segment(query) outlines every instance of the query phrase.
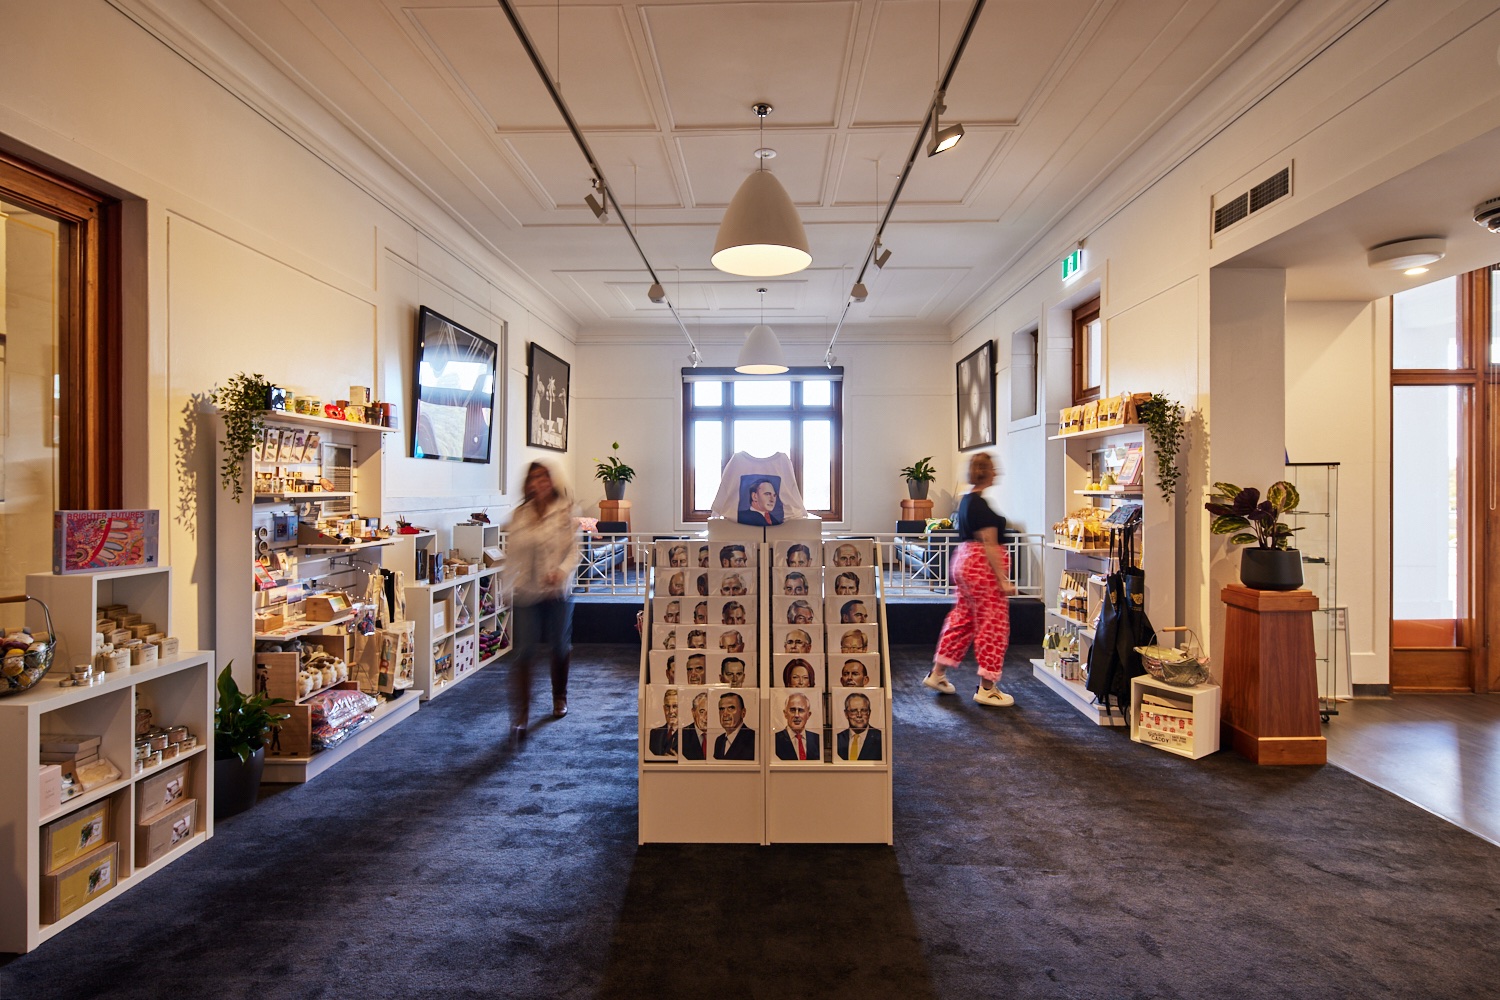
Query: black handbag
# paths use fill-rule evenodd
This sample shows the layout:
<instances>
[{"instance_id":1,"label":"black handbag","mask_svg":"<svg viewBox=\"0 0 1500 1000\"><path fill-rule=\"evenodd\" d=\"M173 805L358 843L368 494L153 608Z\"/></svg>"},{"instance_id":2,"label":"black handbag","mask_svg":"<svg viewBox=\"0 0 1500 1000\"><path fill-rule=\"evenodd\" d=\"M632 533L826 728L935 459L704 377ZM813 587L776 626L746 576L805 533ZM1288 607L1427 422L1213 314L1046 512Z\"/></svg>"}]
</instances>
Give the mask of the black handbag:
<instances>
[{"instance_id":1,"label":"black handbag","mask_svg":"<svg viewBox=\"0 0 1500 1000\"><path fill-rule=\"evenodd\" d=\"M1138 517L1129 520L1111 533L1110 549L1112 558L1117 556L1116 567L1106 578L1104 595L1091 652L1086 686L1108 713L1111 709L1111 699L1124 717L1130 697L1130 682L1133 677L1146 672L1142 659L1135 647L1153 642L1155 634L1144 609L1145 585L1144 572L1134 565L1134 538L1139 522Z\"/></svg>"}]
</instances>

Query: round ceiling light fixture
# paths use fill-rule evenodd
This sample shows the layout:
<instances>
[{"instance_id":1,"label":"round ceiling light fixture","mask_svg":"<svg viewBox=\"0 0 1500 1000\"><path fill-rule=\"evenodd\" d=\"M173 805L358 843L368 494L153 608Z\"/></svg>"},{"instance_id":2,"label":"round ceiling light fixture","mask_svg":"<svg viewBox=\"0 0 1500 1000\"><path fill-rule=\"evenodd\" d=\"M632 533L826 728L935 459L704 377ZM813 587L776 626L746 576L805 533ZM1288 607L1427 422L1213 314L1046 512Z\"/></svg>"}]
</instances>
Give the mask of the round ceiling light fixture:
<instances>
[{"instance_id":1,"label":"round ceiling light fixture","mask_svg":"<svg viewBox=\"0 0 1500 1000\"><path fill-rule=\"evenodd\" d=\"M1413 238L1393 241L1371 248L1367 254L1368 267L1378 269L1399 270L1412 275L1426 273L1427 266L1441 260L1446 254L1446 244L1443 238Z\"/></svg>"},{"instance_id":2,"label":"round ceiling light fixture","mask_svg":"<svg viewBox=\"0 0 1500 1000\"><path fill-rule=\"evenodd\" d=\"M768 157L761 154L765 148L763 140L757 150L758 168L746 178L730 202L719 228L711 261L714 267L729 274L752 277L770 277L786 275L805 269L812 261L805 229L787 191L765 167ZM773 110L769 104L759 103L753 106L763 132L765 117Z\"/></svg>"},{"instance_id":3,"label":"round ceiling light fixture","mask_svg":"<svg viewBox=\"0 0 1500 1000\"><path fill-rule=\"evenodd\" d=\"M1500 232L1500 197L1495 197L1487 200L1476 206L1474 213L1474 221L1492 232Z\"/></svg>"}]
</instances>

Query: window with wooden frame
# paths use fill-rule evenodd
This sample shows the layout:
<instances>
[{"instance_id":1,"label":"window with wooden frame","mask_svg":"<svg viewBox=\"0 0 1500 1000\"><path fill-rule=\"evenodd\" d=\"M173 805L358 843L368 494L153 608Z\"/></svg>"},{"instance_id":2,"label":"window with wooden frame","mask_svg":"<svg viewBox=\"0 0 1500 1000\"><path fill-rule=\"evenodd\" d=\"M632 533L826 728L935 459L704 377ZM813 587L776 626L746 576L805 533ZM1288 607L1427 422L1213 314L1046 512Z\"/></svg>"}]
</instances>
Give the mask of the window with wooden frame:
<instances>
[{"instance_id":1,"label":"window with wooden frame","mask_svg":"<svg viewBox=\"0 0 1500 1000\"><path fill-rule=\"evenodd\" d=\"M1100 314L1100 300L1097 296L1073 309L1073 401L1075 405L1097 400L1101 394L1103 365L1103 343L1102 322Z\"/></svg>"},{"instance_id":2,"label":"window with wooden frame","mask_svg":"<svg viewBox=\"0 0 1500 1000\"><path fill-rule=\"evenodd\" d=\"M790 456L807 511L831 522L842 519L842 368L796 368L777 376L742 376L729 369L683 369L683 519L689 522L706 521L719 488L722 469L737 450L764 457L782 451Z\"/></svg>"}]
</instances>

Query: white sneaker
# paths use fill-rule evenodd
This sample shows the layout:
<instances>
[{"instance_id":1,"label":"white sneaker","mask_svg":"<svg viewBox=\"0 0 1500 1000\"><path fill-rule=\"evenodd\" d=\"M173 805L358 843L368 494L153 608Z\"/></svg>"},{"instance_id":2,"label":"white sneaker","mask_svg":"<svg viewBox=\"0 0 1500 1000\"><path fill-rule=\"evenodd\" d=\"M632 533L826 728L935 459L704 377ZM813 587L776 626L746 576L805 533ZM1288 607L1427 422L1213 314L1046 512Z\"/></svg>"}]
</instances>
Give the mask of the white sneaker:
<instances>
[{"instance_id":1,"label":"white sneaker","mask_svg":"<svg viewBox=\"0 0 1500 1000\"><path fill-rule=\"evenodd\" d=\"M972 699L977 703L993 707L1006 707L1014 705L1014 698L997 687L985 688L980 685Z\"/></svg>"},{"instance_id":2,"label":"white sneaker","mask_svg":"<svg viewBox=\"0 0 1500 1000\"><path fill-rule=\"evenodd\" d=\"M945 678L935 678L930 671L923 679L922 683L926 686L943 694L952 694L956 693L956 689L952 683Z\"/></svg>"}]
</instances>

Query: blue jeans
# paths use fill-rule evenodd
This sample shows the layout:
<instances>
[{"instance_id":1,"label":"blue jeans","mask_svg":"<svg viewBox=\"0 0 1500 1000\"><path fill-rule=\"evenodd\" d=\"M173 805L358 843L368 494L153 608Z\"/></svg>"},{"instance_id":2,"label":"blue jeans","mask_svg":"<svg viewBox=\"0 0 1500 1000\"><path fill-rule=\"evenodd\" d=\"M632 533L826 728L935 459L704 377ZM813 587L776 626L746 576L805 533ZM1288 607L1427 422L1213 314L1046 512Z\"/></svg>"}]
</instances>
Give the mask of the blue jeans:
<instances>
[{"instance_id":1,"label":"blue jeans","mask_svg":"<svg viewBox=\"0 0 1500 1000\"><path fill-rule=\"evenodd\" d=\"M515 657L510 675L512 724L525 726L528 721L532 664L544 646L551 646L551 682L554 701L566 700L571 645L572 599L565 597L526 605L518 604L513 608L512 625Z\"/></svg>"}]
</instances>

